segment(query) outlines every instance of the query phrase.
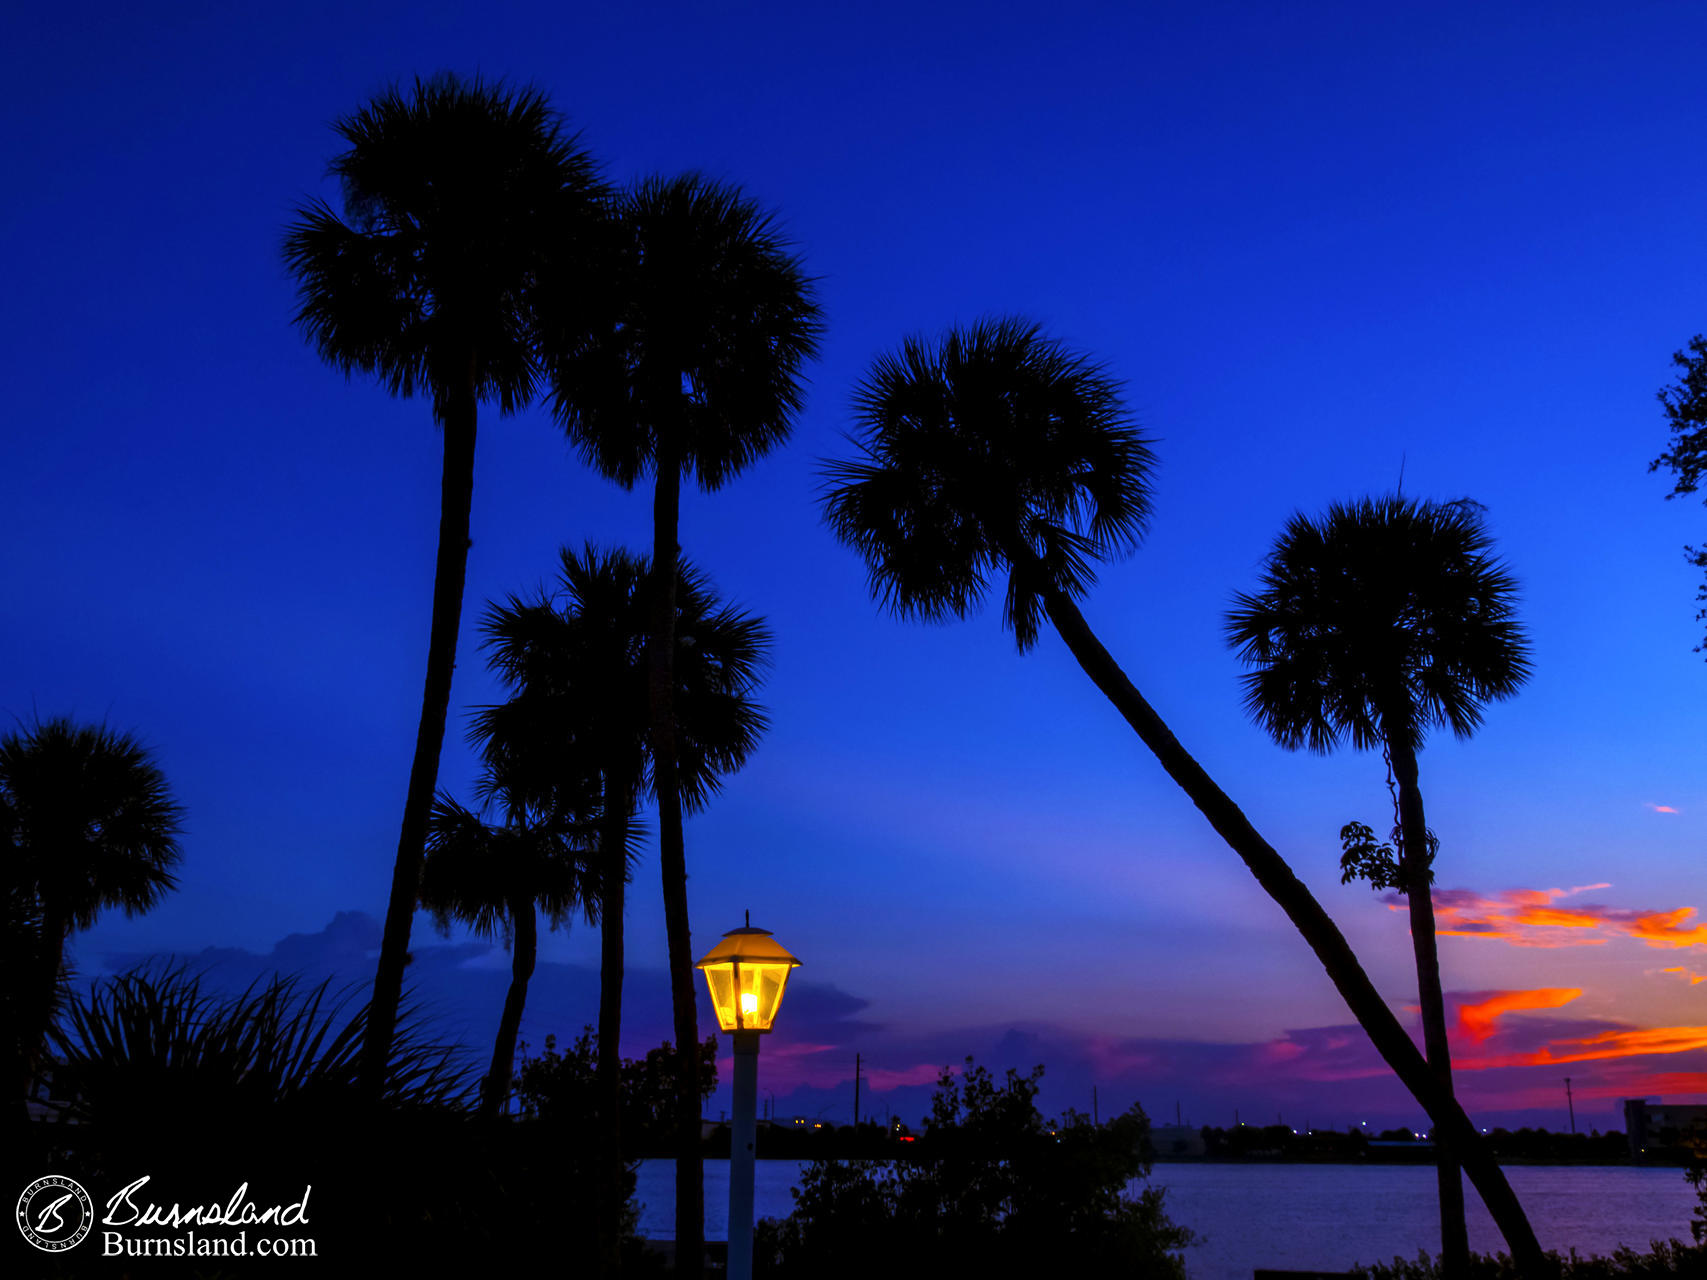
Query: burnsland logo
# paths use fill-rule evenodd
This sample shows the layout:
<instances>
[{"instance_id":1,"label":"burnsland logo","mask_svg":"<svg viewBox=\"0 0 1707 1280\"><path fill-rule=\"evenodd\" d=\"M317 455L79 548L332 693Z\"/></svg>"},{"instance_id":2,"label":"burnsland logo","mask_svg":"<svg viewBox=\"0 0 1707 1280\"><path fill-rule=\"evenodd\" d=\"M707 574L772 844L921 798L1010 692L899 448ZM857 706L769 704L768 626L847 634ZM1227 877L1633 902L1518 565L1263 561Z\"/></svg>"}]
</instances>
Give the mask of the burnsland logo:
<instances>
[{"instance_id":1,"label":"burnsland logo","mask_svg":"<svg viewBox=\"0 0 1707 1280\"><path fill-rule=\"evenodd\" d=\"M27 1186L17 1201L16 1222L25 1239L38 1249L52 1253L66 1251L79 1243L90 1233L94 1220L93 1205L90 1197L81 1185L67 1177L51 1175L36 1180Z\"/></svg>"},{"instance_id":2,"label":"burnsland logo","mask_svg":"<svg viewBox=\"0 0 1707 1280\"><path fill-rule=\"evenodd\" d=\"M147 1174L127 1184L106 1200L100 1220L102 1257L317 1257L316 1240L303 1235L250 1237L249 1227L300 1228L307 1226L311 1186L305 1186L300 1200L263 1207L250 1200L246 1181L224 1203L163 1205L149 1200L143 1192L151 1180ZM26 1187L18 1202L16 1220L22 1234L35 1248L56 1253L71 1249L89 1235L97 1220L90 1195L73 1179L55 1175L38 1179ZM213 1233L196 1228L219 1228Z\"/></svg>"}]
</instances>

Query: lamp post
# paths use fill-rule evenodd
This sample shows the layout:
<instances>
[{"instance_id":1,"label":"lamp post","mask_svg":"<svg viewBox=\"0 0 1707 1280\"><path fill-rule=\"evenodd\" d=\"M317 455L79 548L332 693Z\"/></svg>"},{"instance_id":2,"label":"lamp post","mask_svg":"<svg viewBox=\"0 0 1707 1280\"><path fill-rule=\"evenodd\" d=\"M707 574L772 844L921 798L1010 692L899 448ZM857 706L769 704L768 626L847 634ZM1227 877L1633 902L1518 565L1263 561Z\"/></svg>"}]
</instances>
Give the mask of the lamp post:
<instances>
[{"instance_id":1,"label":"lamp post","mask_svg":"<svg viewBox=\"0 0 1707 1280\"><path fill-rule=\"evenodd\" d=\"M770 931L750 926L750 913L744 927L732 930L695 966L704 972L720 1030L731 1033L734 1061L730 1167L727 1280L750 1280L752 1272L752 1243L758 1051L760 1035L771 1032L789 975L801 962L774 940Z\"/></svg>"}]
</instances>

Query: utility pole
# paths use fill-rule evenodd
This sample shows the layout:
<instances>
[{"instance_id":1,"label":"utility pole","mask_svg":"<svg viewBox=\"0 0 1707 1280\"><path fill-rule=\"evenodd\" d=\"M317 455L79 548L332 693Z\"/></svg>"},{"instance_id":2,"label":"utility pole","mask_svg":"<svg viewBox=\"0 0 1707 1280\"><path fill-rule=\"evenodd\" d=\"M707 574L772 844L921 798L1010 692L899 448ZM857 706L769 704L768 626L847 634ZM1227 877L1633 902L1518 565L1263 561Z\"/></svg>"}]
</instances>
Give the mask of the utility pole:
<instances>
[{"instance_id":1,"label":"utility pole","mask_svg":"<svg viewBox=\"0 0 1707 1280\"><path fill-rule=\"evenodd\" d=\"M856 1052L856 1069L854 1087L853 1123L857 1130L860 1119L860 1088L861 1066L861 1055Z\"/></svg>"},{"instance_id":2,"label":"utility pole","mask_svg":"<svg viewBox=\"0 0 1707 1280\"><path fill-rule=\"evenodd\" d=\"M1571 1089L1571 1077L1565 1077L1564 1080L1566 1089L1568 1106L1570 1118L1570 1131L1574 1136L1576 1132L1574 1117L1574 1102Z\"/></svg>"},{"instance_id":3,"label":"utility pole","mask_svg":"<svg viewBox=\"0 0 1707 1280\"><path fill-rule=\"evenodd\" d=\"M1093 1126L1100 1125L1097 1090L1093 1084Z\"/></svg>"}]
</instances>

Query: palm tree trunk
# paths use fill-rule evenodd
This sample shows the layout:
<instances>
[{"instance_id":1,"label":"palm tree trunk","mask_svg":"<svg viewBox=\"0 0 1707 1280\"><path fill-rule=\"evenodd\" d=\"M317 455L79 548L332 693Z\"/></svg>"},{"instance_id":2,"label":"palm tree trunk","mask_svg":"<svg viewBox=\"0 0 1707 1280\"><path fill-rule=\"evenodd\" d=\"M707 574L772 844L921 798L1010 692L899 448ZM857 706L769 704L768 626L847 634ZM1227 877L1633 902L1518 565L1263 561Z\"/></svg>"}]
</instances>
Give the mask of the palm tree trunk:
<instances>
[{"instance_id":1,"label":"palm tree trunk","mask_svg":"<svg viewBox=\"0 0 1707 1280\"><path fill-rule=\"evenodd\" d=\"M40 934L40 946L33 998L35 1007L25 1014L27 1025L19 1029L20 1073L26 1116L29 1093L41 1068L57 1005L65 949L73 921L48 904L43 911Z\"/></svg>"},{"instance_id":2,"label":"palm tree trunk","mask_svg":"<svg viewBox=\"0 0 1707 1280\"><path fill-rule=\"evenodd\" d=\"M620 1047L624 968L624 917L627 864L626 853L634 786L607 770L601 843L603 874L600 909L601 969L597 1071L600 1106L598 1183L603 1199L598 1216L599 1252L602 1274L612 1277L620 1272L624 1167L621 1136L621 1070Z\"/></svg>"},{"instance_id":3,"label":"palm tree trunk","mask_svg":"<svg viewBox=\"0 0 1707 1280\"><path fill-rule=\"evenodd\" d=\"M476 434L475 358L470 354L466 382L437 404L444 431L444 457L441 482L441 513L426 677L416 741L377 970L363 1044L361 1088L376 1103L383 1090L400 1001L414 914L417 906L421 866L449 704L467 562Z\"/></svg>"},{"instance_id":4,"label":"palm tree trunk","mask_svg":"<svg viewBox=\"0 0 1707 1280\"><path fill-rule=\"evenodd\" d=\"M677 1274L692 1280L701 1277L704 1232L697 1016L686 882L687 877L673 702L673 657L677 583L680 459L667 429L659 431L654 508L653 585L648 646L650 734L659 821L659 844L678 1066L676 1105L675 1265Z\"/></svg>"},{"instance_id":5,"label":"palm tree trunk","mask_svg":"<svg viewBox=\"0 0 1707 1280\"><path fill-rule=\"evenodd\" d=\"M1049 617L1076 660L1226 842L1239 856L1304 937L1377 1049L1456 1150L1524 1274L1540 1274L1542 1255L1536 1236L1501 1169L1450 1092L1444 1090L1370 980L1334 922L1281 857L1179 742L1098 640L1071 599L1057 589L1045 587L1044 597Z\"/></svg>"},{"instance_id":6,"label":"palm tree trunk","mask_svg":"<svg viewBox=\"0 0 1707 1280\"><path fill-rule=\"evenodd\" d=\"M1418 783L1418 764L1414 750L1390 731L1387 746L1398 788L1403 850L1403 876L1408 901L1427 1063L1447 1096L1454 1094L1432 899L1431 862L1423 803ZM1468 1273L1469 1255L1463 1188L1459 1165L1451 1141L1437 1142L1437 1176L1440 1203L1443 1273L1447 1280L1457 1280Z\"/></svg>"},{"instance_id":7,"label":"palm tree trunk","mask_svg":"<svg viewBox=\"0 0 1707 1280\"><path fill-rule=\"evenodd\" d=\"M480 1107L481 1117L496 1119L509 1093L520 1024L529 984L535 968L537 953L537 923L534 903L530 900L518 900L511 904L513 932L512 957L512 976L496 1037L491 1065L483 1086Z\"/></svg>"}]
</instances>

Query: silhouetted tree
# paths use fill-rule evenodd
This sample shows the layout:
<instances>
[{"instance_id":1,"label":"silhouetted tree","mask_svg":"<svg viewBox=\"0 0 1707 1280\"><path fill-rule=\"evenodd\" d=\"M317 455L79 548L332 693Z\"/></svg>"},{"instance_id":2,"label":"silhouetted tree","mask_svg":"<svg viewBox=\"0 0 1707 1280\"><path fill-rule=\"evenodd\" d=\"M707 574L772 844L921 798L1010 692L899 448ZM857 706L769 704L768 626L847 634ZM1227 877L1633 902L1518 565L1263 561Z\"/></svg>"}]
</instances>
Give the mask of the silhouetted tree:
<instances>
[{"instance_id":1,"label":"silhouetted tree","mask_svg":"<svg viewBox=\"0 0 1707 1280\"><path fill-rule=\"evenodd\" d=\"M1378 887L1389 881L1407 896L1427 1058L1444 1091L1453 1090L1431 891L1435 842L1426 825L1417 758L1428 729L1442 726L1467 739L1481 722L1484 703L1512 697L1528 675L1527 645L1515 616L1516 583L1491 555L1491 541L1475 503L1430 503L1396 495L1332 507L1323 520L1294 515L1269 556L1259 592L1239 595L1227 621L1227 637L1251 670L1244 678L1246 708L1282 747L1328 753L1346 739L1356 750L1380 749L1396 796L1395 869L1371 874ZM1461 1175L1449 1142L1437 1147L1443 1261L1449 1275L1463 1275L1469 1258ZM1368 840L1347 847L1348 858L1368 860Z\"/></svg>"},{"instance_id":2,"label":"silhouetted tree","mask_svg":"<svg viewBox=\"0 0 1707 1280\"><path fill-rule=\"evenodd\" d=\"M501 936L512 953L512 976L496 1035L490 1068L482 1085L480 1113L490 1118L498 1115L508 1095L520 1023L537 956L538 914L543 913L551 929L564 925L578 908L591 924L599 921L599 872L593 850L595 826L583 812L530 813L526 805L506 795L504 824L492 826L441 793L431 815L419 898L445 933L453 920L485 940Z\"/></svg>"},{"instance_id":3,"label":"silhouetted tree","mask_svg":"<svg viewBox=\"0 0 1707 1280\"><path fill-rule=\"evenodd\" d=\"M478 405L493 401L507 415L530 401L537 373L527 296L545 262L571 262L575 236L598 225L597 206L603 190L590 158L574 144L541 93L443 76L387 91L333 126L348 146L330 166L343 188L344 217L320 200L302 206L285 237L285 259L300 284L296 324L324 359L343 372L375 375L394 396L427 395L445 436L439 535L426 680L367 1032L367 1087L377 1097L401 989L451 687L468 550Z\"/></svg>"},{"instance_id":4,"label":"silhouetted tree","mask_svg":"<svg viewBox=\"0 0 1707 1280\"><path fill-rule=\"evenodd\" d=\"M598 1072L605 1051L600 1037L590 1027L561 1050L556 1036L546 1036L543 1054L530 1056L525 1045L516 1077L516 1094L523 1116L553 1124L581 1125L589 1112L600 1110L605 1104ZM625 1158L638 1159L658 1151L673 1151L675 1143L675 1102L679 1056L667 1040L638 1059L619 1059L619 1103L623 1117L622 1130ZM698 1045L698 1085L702 1103L710 1099L717 1088L717 1037L712 1035Z\"/></svg>"},{"instance_id":5,"label":"silhouetted tree","mask_svg":"<svg viewBox=\"0 0 1707 1280\"><path fill-rule=\"evenodd\" d=\"M697 1045L695 978L688 915L672 662L680 488L689 474L711 492L786 439L802 404L801 366L816 353L821 321L810 284L768 215L735 188L692 175L643 182L619 201L618 247L611 277L614 302L602 331L582 340L583 309L574 297L559 310L549 290L541 308L557 418L589 464L627 488L649 472L654 480L652 564L663 589L652 595L648 650L650 731L676 1039L683 1046ZM676 1187L677 1266L690 1276L699 1273L704 1232L695 1054L681 1054Z\"/></svg>"},{"instance_id":6,"label":"silhouetted tree","mask_svg":"<svg viewBox=\"0 0 1707 1280\"><path fill-rule=\"evenodd\" d=\"M915 338L874 363L855 395L857 459L829 464L826 518L837 535L865 557L873 595L899 616L929 620L966 616L1004 575L1003 621L1023 653L1034 645L1047 617L1077 661L1305 937L1375 1046L1442 1129L1458 1139L1468 1169L1516 1255L1539 1258L1539 1246L1510 1187L1450 1094L1443 1090L1323 908L1239 809L1182 746L1090 629L1076 602L1094 581L1096 561L1133 549L1149 516L1152 452L1122 406L1118 385L1100 367L1014 318L949 331L938 343Z\"/></svg>"},{"instance_id":7,"label":"silhouetted tree","mask_svg":"<svg viewBox=\"0 0 1707 1280\"><path fill-rule=\"evenodd\" d=\"M1696 334L1686 349L1673 353L1672 363L1683 371L1677 383L1662 389L1658 394L1673 438L1669 447L1649 465L1650 471L1666 466L1676 475L1676 484L1669 498L1697 493L1707 464L1707 338ZM1685 551L1690 563L1697 568L1707 570L1707 547L1687 546ZM1707 602L1707 584L1698 591L1698 601ZM1707 606L1697 613L1697 620L1707 620ZM1705 643L1696 647L1696 652L1707 650Z\"/></svg>"},{"instance_id":8,"label":"silhouetted tree","mask_svg":"<svg viewBox=\"0 0 1707 1280\"><path fill-rule=\"evenodd\" d=\"M0 854L5 861L9 958L23 966L6 981L7 1050L15 1057L21 1101L28 1093L61 993L66 942L73 931L90 928L103 911L115 907L132 916L147 911L177 885L173 870L181 855L178 841L182 812L152 754L131 734L56 717L0 737Z\"/></svg>"},{"instance_id":9,"label":"silhouetted tree","mask_svg":"<svg viewBox=\"0 0 1707 1280\"><path fill-rule=\"evenodd\" d=\"M602 1103L596 1109L611 1211L604 1251L615 1249L623 1197L619 1048L622 1010L624 897L636 840L635 809L654 779L650 753L647 643L655 582L646 559L618 550L602 554L589 545L579 554L563 549L556 592L489 608L483 623L490 663L512 695L507 703L480 711L473 732L491 769L511 780L536 808L557 812L589 788L600 797L601 988L597 1051ZM680 564L675 599L673 680L681 801L687 812L697 811L748 758L767 722L752 696L771 641L763 622L717 601L706 582L691 566Z\"/></svg>"},{"instance_id":10,"label":"silhouetted tree","mask_svg":"<svg viewBox=\"0 0 1707 1280\"><path fill-rule=\"evenodd\" d=\"M850 1278L900 1270L916 1275L1184 1277L1179 1250L1193 1242L1193 1234L1168 1220L1161 1188L1132 1189L1151 1172L1147 1119L1138 1105L1100 1126L1070 1113L1060 1121L1045 1121L1035 1104L1043 1068L997 1077L968 1058L963 1071L941 1073L924 1136L889 1159L816 1159L803 1171L793 1213L784 1222L763 1221L755 1239L755 1270L760 1276Z\"/></svg>"}]
</instances>

